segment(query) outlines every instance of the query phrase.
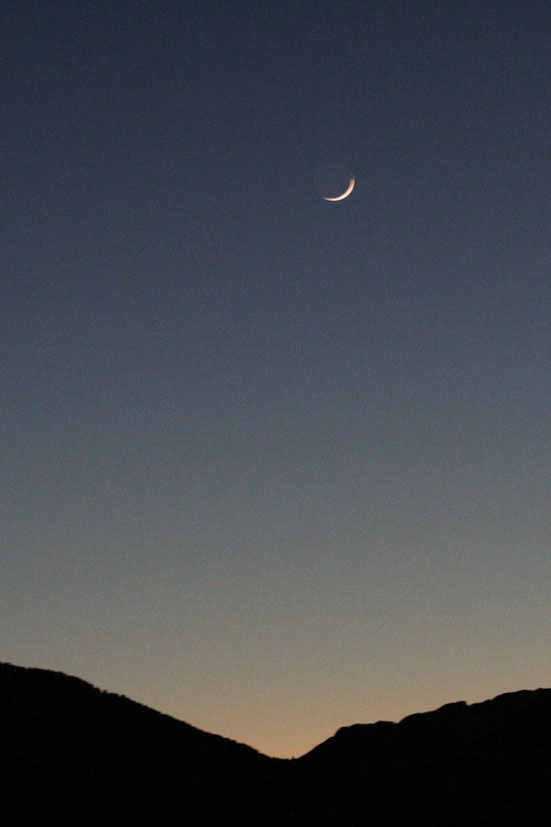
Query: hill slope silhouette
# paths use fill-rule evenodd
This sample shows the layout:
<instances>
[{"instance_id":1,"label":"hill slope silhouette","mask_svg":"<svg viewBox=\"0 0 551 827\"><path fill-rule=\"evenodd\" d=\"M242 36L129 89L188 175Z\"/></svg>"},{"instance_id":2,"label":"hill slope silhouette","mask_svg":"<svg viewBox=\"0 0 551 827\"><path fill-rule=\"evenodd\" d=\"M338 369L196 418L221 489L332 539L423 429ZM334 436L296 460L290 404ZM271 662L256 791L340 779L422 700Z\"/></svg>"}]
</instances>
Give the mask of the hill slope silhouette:
<instances>
[{"instance_id":1,"label":"hill slope silhouette","mask_svg":"<svg viewBox=\"0 0 551 827\"><path fill-rule=\"evenodd\" d=\"M399 723L358 724L344 728L301 758L286 760L266 757L248 746L200 730L118 695L99 690L84 681L58 672L0 664L0 728L2 743L0 770L5 790L0 800L0 815L7 826L53 823L57 825L184 825L194 827L225 824L330 827L353 825L514 825L525 827L551 824L551 689L521 691L476 704L452 703L432 712L411 715Z\"/></svg>"}]
</instances>

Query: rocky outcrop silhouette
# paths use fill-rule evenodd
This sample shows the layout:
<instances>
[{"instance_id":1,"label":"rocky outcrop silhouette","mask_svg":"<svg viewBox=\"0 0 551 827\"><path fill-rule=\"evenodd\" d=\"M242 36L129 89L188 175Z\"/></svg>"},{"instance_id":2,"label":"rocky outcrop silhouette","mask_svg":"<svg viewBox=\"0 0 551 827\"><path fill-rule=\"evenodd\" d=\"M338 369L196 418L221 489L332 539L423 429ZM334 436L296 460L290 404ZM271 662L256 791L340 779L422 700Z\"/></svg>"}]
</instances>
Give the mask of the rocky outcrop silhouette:
<instances>
[{"instance_id":1,"label":"rocky outcrop silhouette","mask_svg":"<svg viewBox=\"0 0 551 827\"><path fill-rule=\"evenodd\" d=\"M9 826L51 823L58 825L182 825L198 827L213 825L345 827L349 825L485 825L530 827L551 824L551 689L520 691L477 704L452 703L432 712L410 715L399 723L358 724L346 727L302 757L288 760L266 757L250 747L201 730L118 695L98 690L80 679L57 672L0 664L0 773L5 791L0 800L1 822Z\"/></svg>"}]
</instances>

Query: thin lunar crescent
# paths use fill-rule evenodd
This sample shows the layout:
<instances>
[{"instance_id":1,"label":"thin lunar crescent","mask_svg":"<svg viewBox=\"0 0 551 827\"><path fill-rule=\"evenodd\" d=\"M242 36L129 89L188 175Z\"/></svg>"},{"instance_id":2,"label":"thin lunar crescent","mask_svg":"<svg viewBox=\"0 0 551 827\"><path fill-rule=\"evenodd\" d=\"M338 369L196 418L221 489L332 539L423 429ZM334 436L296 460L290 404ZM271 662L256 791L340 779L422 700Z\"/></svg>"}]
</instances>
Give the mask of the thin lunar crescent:
<instances>
[{"instance_id":1,"label":"thin lunar crescent","mask_svg":"<svg viewBox=\"0 0 551 827\"><path fill-rule=\"evenodd\" d=\"M355 178L353 175L347 188L344 193L337 197L331 198L325 196L324 200L335 202L333 201L339 201L344 199L348 197L353 190L355 185Z\"/></svg>"}]
</instances>

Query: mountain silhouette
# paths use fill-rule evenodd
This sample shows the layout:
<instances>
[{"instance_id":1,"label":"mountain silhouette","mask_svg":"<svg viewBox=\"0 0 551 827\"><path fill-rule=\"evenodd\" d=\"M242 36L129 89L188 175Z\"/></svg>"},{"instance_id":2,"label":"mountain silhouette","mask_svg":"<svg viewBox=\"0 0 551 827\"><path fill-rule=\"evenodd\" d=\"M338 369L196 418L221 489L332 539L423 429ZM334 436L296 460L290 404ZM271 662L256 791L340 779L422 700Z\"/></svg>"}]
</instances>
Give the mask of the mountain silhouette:
<instances>
[{"instance_id":1,"label":"mountain silhouette","mask_svg":"<svg viewBox=\"0 0 551 827\"><path fill-rule=\"evenodd\" d=\"M355 825L409 825L481 827L487 825L532 827L551 824L551 689L514 692L478 704L452 703L434 711L410 715L399 723L358 724L346 727L302 757L294 759L270 758L243 744L201 730L118 695L100 690L78 678L47 670L0 664L0 770L4 791L0 799L0 817L5 825L53 824L106 827L125 825L205 827L212 825L340 827Z\"/></svg>"}]
</instances>

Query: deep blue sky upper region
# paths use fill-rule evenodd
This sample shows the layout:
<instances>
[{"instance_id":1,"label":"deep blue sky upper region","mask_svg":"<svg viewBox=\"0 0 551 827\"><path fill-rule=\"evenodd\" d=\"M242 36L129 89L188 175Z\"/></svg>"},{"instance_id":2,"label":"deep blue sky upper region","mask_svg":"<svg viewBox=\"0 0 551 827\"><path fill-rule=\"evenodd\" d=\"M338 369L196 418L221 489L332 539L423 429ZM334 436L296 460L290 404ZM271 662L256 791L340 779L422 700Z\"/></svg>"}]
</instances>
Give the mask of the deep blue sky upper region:
<instances>
[{"instance_id":1,"label":"deep blue sky upper region","mask_svg":"<svg viewBox=\"0 0 551 827\"><path fill-rule=\"evenodd\" d=\"M473 702L509 690L547 685L551 668L550 423L551 5L543 2L167 2L3 1L0 13L1 508L0 615L2 660L68 672L273 755L299 755L347 723L393 719L461 698ZM342 202L325 201L343 192L354 175L355 190Z\"/></svg>"}]
</instances>

